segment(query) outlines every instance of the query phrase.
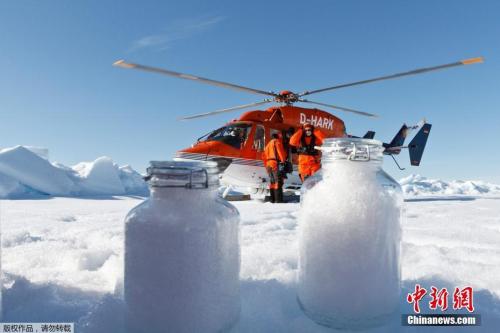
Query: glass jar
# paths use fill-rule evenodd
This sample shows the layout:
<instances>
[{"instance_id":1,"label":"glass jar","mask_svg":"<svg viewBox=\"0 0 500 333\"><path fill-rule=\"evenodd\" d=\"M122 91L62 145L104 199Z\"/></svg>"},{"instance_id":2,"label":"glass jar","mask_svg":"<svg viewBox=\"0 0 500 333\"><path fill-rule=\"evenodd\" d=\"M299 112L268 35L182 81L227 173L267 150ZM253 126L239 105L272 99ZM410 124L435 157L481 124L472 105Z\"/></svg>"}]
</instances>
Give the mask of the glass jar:
<instances>
[{"instance_id":1,"label":"glass jar","mask_svg":"<svg viewBox=\"0 0 500 333\"><path fill-rule=\"evenodd\" d=\"M126 307L126 328L129 333L152 332L217 332L231 327L238 320L240 309L239 278L240 262L239 235L239 214L236 208L218 195L218 171L216 162L164 162L152 162L148 170L148 178L151 194L149 198L130 211L125 220L125 259L124 292Z\"/></svg>"},{"instance_id":2,"label":"glass jar","mask_svg":"<svg viewBox=\"0 0 500 333\"><path fill-rule=\"evenodd\" d=\"M397 311L400 298L400 263L401 221L403 198L400 185L382 169L383 151L382 143L376 140L348 138L326 139L322 147L322 169L303 184L299 217L299 252L298 301L305 314L318 323L326 326L343 329L360 329L382 325Z\"/></svg>"}]
</instances>

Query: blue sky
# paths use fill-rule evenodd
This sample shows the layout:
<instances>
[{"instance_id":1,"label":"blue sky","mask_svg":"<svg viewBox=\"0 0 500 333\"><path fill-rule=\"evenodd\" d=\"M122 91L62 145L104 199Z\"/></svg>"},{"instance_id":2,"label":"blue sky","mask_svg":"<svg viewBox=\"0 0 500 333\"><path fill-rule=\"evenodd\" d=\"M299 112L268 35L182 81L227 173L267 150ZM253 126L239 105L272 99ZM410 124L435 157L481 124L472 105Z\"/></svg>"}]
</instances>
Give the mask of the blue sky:
<instances>
[{"instance_id":1,"label":"blue sky","mask_svg":"<svg viewBox=\"0 0 500 333\"><path fill-rule=\"evenodd\" d=\"M462 67L429 74L317 94L313 100L354 108L382 115L378 120L332 111L343 119L350 134L362 134L369 129L375 130L379 139L389 141L403 122L415 123L424 117L434 125L421 168L410 167L406 152L398 160L408 168L403 172L397 171L388 158L384 167L397 178L413 173L445 179L479 179L500 182L500 113L499 74L500 1L488 1L250 1L43 1L0 1L0 148L21 144L49 147L52 159L69 165L104 155L143 171L149 160L171 158L175 151L190 145L196 138L238 116L240 112L185 122L176 121L177 117L258 101L259 96L111 66L114 61L122 59L231 82L265 90L292 90L296 92L484 55L485 64Z\"/></svg>"}]
</instances>

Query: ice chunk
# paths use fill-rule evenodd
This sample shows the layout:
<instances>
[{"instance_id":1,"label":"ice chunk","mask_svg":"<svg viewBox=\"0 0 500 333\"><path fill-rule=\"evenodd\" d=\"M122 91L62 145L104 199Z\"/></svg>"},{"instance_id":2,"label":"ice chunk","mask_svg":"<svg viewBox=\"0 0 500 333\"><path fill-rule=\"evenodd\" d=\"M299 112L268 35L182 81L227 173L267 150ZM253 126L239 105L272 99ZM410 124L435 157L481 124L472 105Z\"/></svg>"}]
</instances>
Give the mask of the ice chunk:
<instances>
[{"instance_id":1,"label":"ice chunk","mask_svg":"<svg viewBox=\"0 0 500 333\"><path fill-rule=\"evenodd\" d=\"M129 165L126 165L119 168L119 176L127 194L145 195L149 195L149 190L147 185L143 178L143 176L136 171Z\"/></svg>"},{"instance_id":2,"label":"ice chunk","mask_svg":"<svg viewBox=\"0 0 500 333\"><path fill-rule=\"evenodd\" d=\"M18 146L0 150L0 198L25 198L42 195L58 195L67 196L90 195L115 195L132 194L145 196L149 194L147 187L141 175L129 166L119 167L108 157L101 157L92 162L82 162L71 168L59 163L51 163L47 160L48 150L43 148Z\"/></svg>"},{"instance_id":3,"label":"ice chunk","mask_svg":"<svg viewBox=\"0 0 500 333\"><path fill-rule=\"evenodd\" d=\"M66 172L54 166L48 161L22 146L15 146L17 147L2 150L0 153L0 173L14 179L20 183L40 192L53 195L70 195L74 189L74 183L68 176Z\"/></svg>"},{"instance_id":4,"label":"ice chunk","mask_svg":"<svg viewBox=\"0 0 500 333\"><path fill-rule=\"evenodd\" d=\"M0 198L7 198L13 196L22 196L22 194L26 193L26 188L16 180L8 176L4 175L0 173Z\"/></svg>"},{"instance_id":5,"label":"ice chunk","mask_svg":"<svg viewBox=\"0 0 500 333\"><path fill-rule=\"evenodd\" d=\"M34 146L23 146L27 149L41 157L47 160L49 159L49 151L47 148Z\"/></svg>"},{"instance_id":6,"label":"ice chunk","mask_svg":"<svg viewBox=\"0 0 500 333\"><path fill-rule=\"evenodd\" d=\"M129 166L119 167L108 157L101 157L92 162L82 162L71 168L57 162L51 163L47 160L48 156L48 150L44 148L19 146L0 150L0 198L25 198L42 195L60 195L64 196L93 195L121 195L125 194L144 195L149 195L148 188L141 175Z\"/></svg>"},{"instance_id":7,"label":"ice chunk","mask_svg":"<svg viewBox=\"0 0 500 333\"><path fill-rule=\"evenodd\" d=\"M407 196L428 195L481 195L500 194L500 186L482 181L467 181L455 180L448 182L441 180L427 178L420 175L411 174L410 176L403 178L399 181L402 187L403 191Z\"/></svg>"},{"instance_id":8,"label":"ice chunk","mask_svg":"<svg viewBox=\"0 0 500 333\"><path fill-rule=\"evenodd\" d=\"M103 156L97 159L93 162L82 162L74 166L73 169L80 175L81 179L79 183L81 194L109 194L118 195L125 194L125 189L120 178L118 166L113 162L111 158Z\"/></svg>"}]
</instances>

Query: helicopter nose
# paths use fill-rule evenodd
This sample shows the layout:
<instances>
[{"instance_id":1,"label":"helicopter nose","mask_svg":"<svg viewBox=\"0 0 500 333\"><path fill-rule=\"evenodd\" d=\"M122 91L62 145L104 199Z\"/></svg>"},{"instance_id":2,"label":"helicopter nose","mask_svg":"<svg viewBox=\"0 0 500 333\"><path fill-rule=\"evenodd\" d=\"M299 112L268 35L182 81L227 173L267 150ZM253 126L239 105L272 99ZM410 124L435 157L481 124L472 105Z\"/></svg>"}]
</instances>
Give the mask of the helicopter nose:
<instances>
[{"instance_id":1,"label":"helicopter nose","mask_svg":"<svg viewBox=\"0 0 500 333\"><path fill-rule=\"evenodd\" d=\"M210 149L208 148L201 149L196 145L193 147L187 148L180 150L175 153L174 160L188 160L201 161L205 161L209 155Z\"/></svg>"},{"instance_id":2,"label":"helicopter nose","mask_svg":"<svg viewBox=\"0 0 500 333\"><path fill-rule=\"evenodd\" d=\"M228 157L217 156L220 150L221 146L219 142L213 142L209 144L204 142L200 142L191 146L193 147L183 149L179 151L175 154L174 160L178 160L203 161L212 161L217 162L217 166L220 173L224 172L227 167L232 163L233 159Z\"/></svg>"},{"instance_id":3,"label":"helicopter nose","mask_svg":"<svg viewBox=\"0 0 500 333\"><path fill-rule=\"evenodd\" d=\"M205 154L205 155L209 153L212 147L202 142L200 143L196 143L191 146L191 147L183 149L178 152L181 152L195 154Z\"/></svg>"}]
</instances>

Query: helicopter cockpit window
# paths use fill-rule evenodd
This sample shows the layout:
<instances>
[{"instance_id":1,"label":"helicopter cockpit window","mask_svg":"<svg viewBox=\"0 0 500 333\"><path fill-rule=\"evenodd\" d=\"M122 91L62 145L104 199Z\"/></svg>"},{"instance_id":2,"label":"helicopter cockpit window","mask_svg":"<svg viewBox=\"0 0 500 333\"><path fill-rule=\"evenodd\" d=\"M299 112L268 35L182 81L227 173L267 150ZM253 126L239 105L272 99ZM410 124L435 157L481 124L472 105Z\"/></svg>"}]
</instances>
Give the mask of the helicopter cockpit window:
<instances>
[{"instance_id":1,"label":"helicopter cockpit window","mask_svg":"<svg viewBox=\"0 0 500 333\"><path fill-rule=\"evenodd\" d=\"M265 142L265 130L263 126L261 125L257 125L254 137L253 149L254 149L260 152L264 150Z\"/></svg>"},{"instance_id":2,"label":"helicopter cockpit window","mask_svg":"<svg viewBox=\"0 0 500 333\"><path fill-rule=\"evenodd\" d=\"M214 131L207 136L205 140L208 141L219 141L232 146L235 148L240 149L247 138L251 128L251 125L246 123L235 123L218 129Z\"/></svg>"}]
</instances>

